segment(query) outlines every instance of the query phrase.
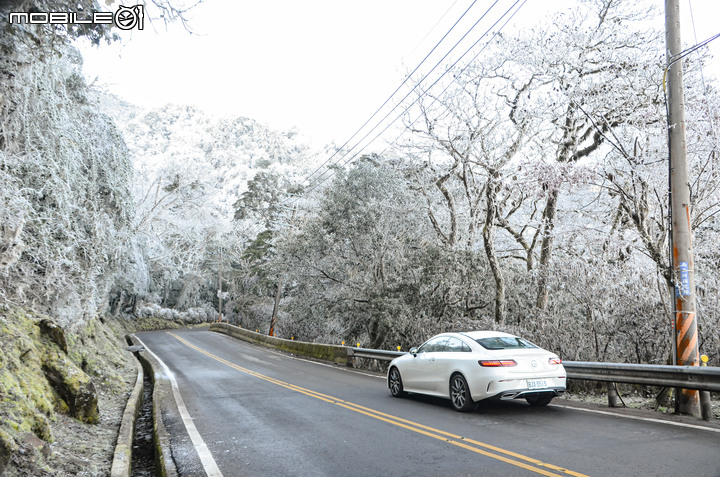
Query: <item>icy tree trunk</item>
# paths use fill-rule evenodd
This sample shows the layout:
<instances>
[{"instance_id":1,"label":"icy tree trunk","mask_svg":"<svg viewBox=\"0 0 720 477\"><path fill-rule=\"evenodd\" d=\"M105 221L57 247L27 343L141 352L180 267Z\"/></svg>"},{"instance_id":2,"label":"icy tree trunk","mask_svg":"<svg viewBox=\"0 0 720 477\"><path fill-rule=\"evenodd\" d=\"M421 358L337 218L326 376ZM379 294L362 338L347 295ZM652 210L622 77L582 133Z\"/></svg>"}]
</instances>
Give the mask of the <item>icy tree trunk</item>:
<instances>
[{"instance_id":1,"label":"icy tree trunk","mask_svg":"<svg viewBox=\"0 0 720 477\"><path fill-rule=\"evenodd\" d=\"M549 266L552 256L554 237L553 231L557 210L557 202L559 194L559 190L555 189L549 195L543 216L543 221L542 225L543 231L543 236L541 244L541 251L538 270L538 281L536 305L539 309L545 309L548 303L549 297L548 283L549 279Z\"/></svg>"},{"instance_id":2,"label":"icy tree trunk","mask_svg":"<svg viewBox=\"0 0 720 477\"><path fill-rule=\"evenodd\" d=\"M495 314L494 319L496 323L503 323L504 321L506 296L505 298L505 281L495 249L493 229L497 213L497 193L499 186L496 181L498 175L497 172L491 172L486 189L486 218L483 230L484 247L485 251L495 283Z\"/></svg>"}]
</instances>

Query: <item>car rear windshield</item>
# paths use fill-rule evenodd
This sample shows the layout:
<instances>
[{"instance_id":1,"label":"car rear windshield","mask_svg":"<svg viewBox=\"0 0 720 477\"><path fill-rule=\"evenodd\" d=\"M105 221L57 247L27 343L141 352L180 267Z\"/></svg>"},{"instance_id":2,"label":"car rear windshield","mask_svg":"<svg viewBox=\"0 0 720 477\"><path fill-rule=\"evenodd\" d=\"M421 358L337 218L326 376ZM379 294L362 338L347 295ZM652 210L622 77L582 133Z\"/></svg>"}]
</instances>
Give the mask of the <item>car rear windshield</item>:
<instances>
[{"instance_id":1,"label":"car rear windshield","mask_svg":"<svg viewBox=\"0 0 720 477\"><path fill-rule=\"evenodd\" d=\"M477 343L489 350L517 349L536 348L538 347L530 342L522 338L516 337L489 337L487 338L481 338L476 340Z\"/></svg>"}]
</instances>

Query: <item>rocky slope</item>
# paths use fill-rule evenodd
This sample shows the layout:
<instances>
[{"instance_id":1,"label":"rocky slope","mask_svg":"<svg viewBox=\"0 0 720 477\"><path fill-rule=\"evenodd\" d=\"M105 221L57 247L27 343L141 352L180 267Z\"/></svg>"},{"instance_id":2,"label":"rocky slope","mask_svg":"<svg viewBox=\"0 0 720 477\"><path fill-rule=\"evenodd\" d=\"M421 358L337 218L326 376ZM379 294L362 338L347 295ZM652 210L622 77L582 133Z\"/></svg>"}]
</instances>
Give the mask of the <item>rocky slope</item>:
<instances>
[{"instance_id":1,"label":"rocky slope","mask_svg":"<svg viewBox=\"0 0 720 477\"><path fill-rule=\"evenodd\" d=\"M103 476L109 474L120 421L127 399L136 379L136 361L132 354L125 350L125 327L135 323L95 318L79 329L64 330L53 323L51 319L8 304L0 304L0 454L0 476ZM162 326L174 325L165 321Z\"/></svg>"}]
</instances>

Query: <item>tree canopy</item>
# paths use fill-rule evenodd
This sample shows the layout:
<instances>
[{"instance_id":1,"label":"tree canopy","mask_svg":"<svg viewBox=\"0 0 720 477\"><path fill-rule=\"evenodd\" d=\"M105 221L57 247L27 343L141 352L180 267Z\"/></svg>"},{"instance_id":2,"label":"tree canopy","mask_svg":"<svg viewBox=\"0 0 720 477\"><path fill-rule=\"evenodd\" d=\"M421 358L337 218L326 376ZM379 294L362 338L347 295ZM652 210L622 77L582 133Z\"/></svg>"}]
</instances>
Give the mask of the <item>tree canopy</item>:
<instances>
[{"instance_id":1,"label":"tree canopy","mask_svg":"<svg viewBox=\"0 0 720 477\"><path fill-rule=\"evenodd\" d=\"M280 290L279 336L389 348L414 346L436 331L489 328L521 333L570 359L664 362L670 346L667 184L663 35L647 23L659 12L631 1L587 0L554 21L514 35L499 34L473 63L454 66L438 88L420 87L406 118L404 135L384 151L323 170L323 160L336 151L312 149L296 132L276 132L242 116L216 118L187 105L145 111L87 87L79 70L81 59L66 43L82 35L97 42L112 39L109 30L57 30L36 45L37 27L5 27L0 60L0 292L5 299L27 303L75 321L99 309L139 316L157 315L201 321L216 316L222 295L223 316L232 322L263 331L269 323L276 294ZM720 194L718 88L702 76L703 55L684 58L701 344L711 355L719 342ZM94 2L49 2L33 4L40 9L99 8ZM321 169L323 180L306 181Z\"/></svg>"}]
</instances>

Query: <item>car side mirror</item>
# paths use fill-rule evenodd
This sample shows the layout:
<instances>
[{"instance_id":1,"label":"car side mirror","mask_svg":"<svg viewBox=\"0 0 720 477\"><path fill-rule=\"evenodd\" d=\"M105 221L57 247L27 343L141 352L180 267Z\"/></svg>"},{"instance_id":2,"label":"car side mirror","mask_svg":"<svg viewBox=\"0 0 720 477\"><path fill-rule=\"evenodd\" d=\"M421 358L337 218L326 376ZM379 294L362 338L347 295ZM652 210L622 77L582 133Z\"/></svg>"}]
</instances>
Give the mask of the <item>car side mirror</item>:
<instances>
[{"instance_id":1,"label":"car side mirror","mask_svg":"<svg viewBox=\"0 0 720 477\"><path fill-rule=\"evenodd\" d=\"M417 347L414 347L409 350L409 352L415 357L416 355L417 357L418 349Z\"/></svg>"}]
</instances>

